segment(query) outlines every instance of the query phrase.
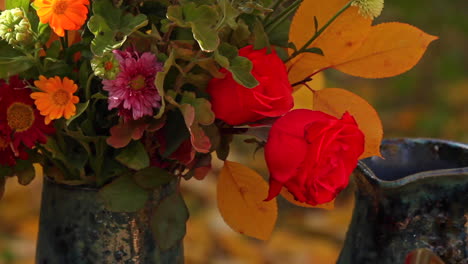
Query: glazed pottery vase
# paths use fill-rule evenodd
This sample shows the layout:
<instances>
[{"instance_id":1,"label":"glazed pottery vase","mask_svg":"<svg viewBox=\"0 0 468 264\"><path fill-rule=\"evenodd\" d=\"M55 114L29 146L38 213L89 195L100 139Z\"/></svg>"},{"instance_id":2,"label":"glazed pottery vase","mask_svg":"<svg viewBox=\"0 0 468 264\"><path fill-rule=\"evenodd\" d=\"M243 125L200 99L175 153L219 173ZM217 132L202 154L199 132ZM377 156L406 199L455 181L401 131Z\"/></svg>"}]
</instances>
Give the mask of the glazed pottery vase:
<instances>
[{"instance_id":1,"label":"glazed pottery vase","mask_svg":"<svg viewBox=\"0 0 468 264\"><path fill-rule=\"evenodd\" d=\"M175 186L166 185L152 193L151 201L141 210L133 213L111 212L107 210L103 201L95 188L78 187L59 184L44 176L44 179L36 257L36 264L115 264L119 263L132 264L164 264L183 263L183 249L182 242L177 243L174 247L164 251L160 250L150 228L150 217L151 213L160 201L175 191Z\"/></svg>"},{"instance_id":2,"label":"glazed pottery vase","mask_svg":"<svg viewBox=\"0 0 468 264\"><path fill-rule=\"evenodd\" d=\"M404 264L407 254L415 249L424 248L436 254L447 264L468 264L468 145L449 141L425 139L393 139L383 141L381 150L383 158L377 157L368 158L360 162L354 176L357 188L356 195L356 203L351 224L350 224L344 246L337 263L342 264Z\"/></svg>"}]
</instances>

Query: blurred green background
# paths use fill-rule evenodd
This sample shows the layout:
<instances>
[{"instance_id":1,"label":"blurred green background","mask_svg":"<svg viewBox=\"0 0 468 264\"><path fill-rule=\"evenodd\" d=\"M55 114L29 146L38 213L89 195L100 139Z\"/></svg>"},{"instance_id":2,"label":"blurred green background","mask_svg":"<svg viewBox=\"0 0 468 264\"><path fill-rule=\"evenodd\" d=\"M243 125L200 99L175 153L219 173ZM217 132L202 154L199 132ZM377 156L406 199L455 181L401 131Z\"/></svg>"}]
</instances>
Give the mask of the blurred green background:
<instances>
[{"instance_id":1,"label":"blurred green background","mask_svg":"<svg viewBox=\"0 0 468 264\"><path fill-rule=\"evenodd\" d=\"M367 99L379 111L384 127L385 137L435 137L468 143L468 20L466 16L468 11L468 0L437 1L433 0L395 0L386 1L383 13L374 23L397 21L410 24L440 38L431 44L419 64L407 73L392 78L373 80L356 78L333 71L326 71L326 87L338 87L348 89ZM203 182L192 180L184 185L184 190L191 213L191 218L188 224L188 234L185 241L186 263L258 263L327 264L335 263L350 219L353 202L351 188L345 191L337 200L336 209L329 211L292 207L280 200L280 213L277 227L270 241L266 242L256 241L234 233L223 222L216 208L215 193L216 183L214 175L209 175ZM18 186L13 179L8 182L6 195L0 203L0 264L34 264L35 243L39 210L39 201L42 179L36 179L31 186L26 187ZM260 171L265 171L261 152L254 157L250 152L233 157ZM247 150L243 146L238 153L243 153Z\"/></svg>"}]
</instances>

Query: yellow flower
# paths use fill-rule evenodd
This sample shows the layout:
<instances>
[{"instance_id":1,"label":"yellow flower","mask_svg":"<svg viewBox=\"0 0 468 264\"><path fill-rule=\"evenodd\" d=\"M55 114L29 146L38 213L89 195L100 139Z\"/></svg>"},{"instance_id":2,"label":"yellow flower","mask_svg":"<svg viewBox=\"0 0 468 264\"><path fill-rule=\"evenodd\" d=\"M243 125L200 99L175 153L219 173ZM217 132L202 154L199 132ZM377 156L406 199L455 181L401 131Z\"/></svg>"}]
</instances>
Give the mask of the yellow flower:
<instances>
[{"instance_id":1,"label":"yellow flower","mask_svg":"<svg viewBox=\"0 0 468 264\"><path fill-rule=\"evenodd\" d=\"M72 94L77 91L78 87L74 82L66 77L62 80L57 76L48 79L41 75L38 81L34 82L35 86L43 92L35 92L31 94L31 98L35 100L35 104L41 115L45 116L45 123L49 124L52 120L64 117L68 119L76 114L76 109L75 104L79 102L79 98Z\"/></svg>"},{"instance_id":2,"label":"yellow flower","mask_svg":"<svg viewBox=\"0 0 468 264\"><path fill-rule=\"evenodd\" d=\"M354 0L352 4L350 5L355 6L359 7L359 13L365 17L374 18L378 17L381 13L382 10L384 6L384 0Z\"/></svg>"},{"instance_id":3,"label":"yellow flower","mask_svg":"<svg viewBox=\"0 0 468 264\"><path fill-rule=\"evenodd\" d=\"M49 23L50 26L57 35L63 37L64 35L64 30L76 30L80 29L87 19L89 0L35 0L34 3L37 9L37 15L39 16L41 23Z\"/></svg>"}]
</instances>

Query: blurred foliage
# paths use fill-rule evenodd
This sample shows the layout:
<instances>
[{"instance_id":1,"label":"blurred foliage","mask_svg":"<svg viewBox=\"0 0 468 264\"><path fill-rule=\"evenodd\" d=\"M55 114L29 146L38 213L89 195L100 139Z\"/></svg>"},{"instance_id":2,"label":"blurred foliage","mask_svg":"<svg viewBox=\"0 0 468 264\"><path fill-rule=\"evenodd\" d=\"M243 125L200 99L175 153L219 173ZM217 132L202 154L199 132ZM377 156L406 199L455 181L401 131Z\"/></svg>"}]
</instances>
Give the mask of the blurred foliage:
<instances>
[{"instance_id":1,"label":"blurred foliage","mask_svg":"<svg viewBox=\"0 0 468 264\"><path fill-rule=\"evenodd\" d=\"M414 25L433 35L439 36L439 39L430 45L428 51L418 65L409 72L393 78L373 80L363 79L348 76L335 71L327 72L326 81L328 87L342 87L355 92L369 101L378 110L384 125L385 137L436 137L468 143L468 48L468 21L465 16L468 5L467 0L438 1L434 0L423 1L387 0L383 14L374 23L386 22L396 20ZM191 218L188 224L188 234L185 240L186 260L187 264L226 263L255 263L328 264L335 263L350 219L353 204L351 187L338 198L335 210L307 209L292 206L284 200L279 200L280 212L278 224L270 241L264 242L246 238L236 233L225 225L216 208L215 178L219 164L214 174L210 175L203 181L198 182L194 180L184 186ZM41 181L39 177L29 187L20 186L13 179L8 182L7 191L0 205L0 264L34 264L35 241L37 234ZM240 161L259 172L263 171L264 165L261 150L252 157L255 146L242 146L237 152L242 154L231 160ZM239 143L246 138L238 138Z\"/></svg>"},{"instance_id":2,"label":"blurred foliage","mask_svg":"<svg viewBox=\"0 0 468 264\"><path fill-rule=\"evenodd\" d=\"M374 80L362 79L346 76L335 71L327 75L328 87L343 87L357 93L365 98L376 108L380 115L384 125L385 137L434 137L464 142L468 142L468 48L468 21L461 10L468 10L468 2L463 0L443 1L430 0L426 1L414 1L395 0L387 2L383 13L374 23L390 22L396 20L414 25L430 34L440 37L430 45L427 52L419 63L412 70L399 76L391 78Z\"/></svg>"}]
</instances>

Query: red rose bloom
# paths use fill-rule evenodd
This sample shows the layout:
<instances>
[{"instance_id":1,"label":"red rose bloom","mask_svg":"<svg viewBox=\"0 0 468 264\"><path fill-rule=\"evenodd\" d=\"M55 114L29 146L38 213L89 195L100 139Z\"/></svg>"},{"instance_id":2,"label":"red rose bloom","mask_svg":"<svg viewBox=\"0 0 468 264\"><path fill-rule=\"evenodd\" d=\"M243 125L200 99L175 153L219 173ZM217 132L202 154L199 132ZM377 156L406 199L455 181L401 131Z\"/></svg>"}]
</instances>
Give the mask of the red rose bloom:
<instances>
[{"instance_id":1,"label":"red rose bloom","mask_svg":"<svg viewBox=\"0 0 468 264\"><path fill-rule=\"evenodd\" d=\"M358 127L353 117L346 112L340 120L322 112L303 109L298 109L290 112L276 121L271 128L265 148L265 157L270 173L270 187L267 201L279 194L284 185L297 201L315 205L332 201L340 191L348 185L350 175L357 165L358 158L364 152L364 135Z\"/></svg>"},{"instance_id":2,"label":"red rose bloom","mask_svg":"<svg viewBox=\"0 0 468 264\"><path fill-rule=\"evenodd\" d=\"M45 125L44 121L44 117L40 115L38 110L34 107L34 101L30 98L31 90L25 86L27 84L16 76L11 76L8 84L4 81L0 79L0 130L3 134L11 136L12 146L17 153L21 143L28 148L32 148L37 142L42 143L46 143L46 134L50 134L54 132L54 128L50 125Z\"/></svg>"},{"instance_id":3,"label":"red rose bloom","mask_svg":"<svg viewBox=\"0 0 468 264\"><path fill-rule=\"evenodd\" d=\"M252 74L258 80L259 85L251 89L245 87L237 83L230 72L225 69L219 70L226 75L221 79L214 78L209 82L207 90L211 97L212 108L217 118L222 120L231 125L237 125L256 121L268 117L277 117L282 115L289 111L293 106L292 87L289 82L285 65L273 50L268 55L266 48L259 50L254 50L252 46L248 46L239 50L239 55L247 58L251 60L253 64Z\"/></svg>"}]
</instances>

